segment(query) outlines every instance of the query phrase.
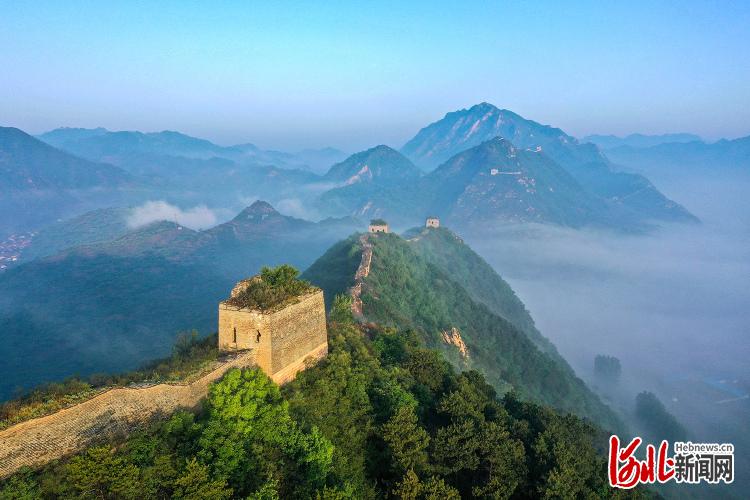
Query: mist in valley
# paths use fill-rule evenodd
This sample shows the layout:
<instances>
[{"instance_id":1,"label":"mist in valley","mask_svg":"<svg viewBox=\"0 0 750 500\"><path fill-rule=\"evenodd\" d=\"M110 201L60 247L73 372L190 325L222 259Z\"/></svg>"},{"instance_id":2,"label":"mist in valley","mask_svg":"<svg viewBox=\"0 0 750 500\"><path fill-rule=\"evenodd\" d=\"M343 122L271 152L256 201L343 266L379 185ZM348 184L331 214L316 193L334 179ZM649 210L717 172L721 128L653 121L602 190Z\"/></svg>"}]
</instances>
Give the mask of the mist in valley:
<instances>
[{"instance_id":1,"label":"mist in valley","mask_svg":"<svg viewBox=\"0 0 750 500\"><path fill-rule=\"evenodd\" d=\"M739 175L718 177L705 173L693 176L651 176L667 196L683 204L703 221L700 225L667 226L643 236L535 225L501 229L466 240L508 280L530 311L541 331L553 341L578 374L625 417L628 425L636 434L644 431L633 413L636 393L646 390L654 392L670 412L686 427L693 442L733 442L739 451L750 446L750 373L747 362L750 351L750 286L750 176ZM623 363L620 382L610 387L595 378L593 367L596 354L616 356ZM747 470L744 452L736 452L736 471ZM737 482L748 481L739 474Z\"/></svg>"}]
</instances>

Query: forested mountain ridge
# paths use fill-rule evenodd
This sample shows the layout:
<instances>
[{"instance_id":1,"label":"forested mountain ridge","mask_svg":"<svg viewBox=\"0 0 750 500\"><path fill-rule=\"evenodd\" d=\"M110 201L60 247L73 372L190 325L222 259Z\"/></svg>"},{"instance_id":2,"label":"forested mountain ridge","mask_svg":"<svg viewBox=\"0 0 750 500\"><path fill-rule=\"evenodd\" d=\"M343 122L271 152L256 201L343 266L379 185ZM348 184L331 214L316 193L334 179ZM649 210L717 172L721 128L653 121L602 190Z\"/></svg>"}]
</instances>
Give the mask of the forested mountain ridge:
<instances>
[{"instance_id":1,"label":"forested mountain ridge","mask_svg":"<svg viewBox=\"0 0 750 500\"><path fill-rule=\"evenodd\" d=\"M516 298L509 296L510 288L498 281L491 282L491 286L499 288L489 291L466 277L454 279L453 275L478 264L471 258L453 264L451 271L440 268L441 259L450 254L460 256L461 251L442 251L443 255L436 253L428 260L423 254L431 253L427 245L407 241L394 234L368 235L373 250L369 273L364 279L361 295L363 313L366 320L382 325L415 330L425 345L442 352L457 369L477 369L485 375L489 383L502 393L512 389L526 398L587 417L610 429L621 428L621 423L611 410L598 399L573 372L541 335L533 329L533 324L520 308ZM350 287L362 253L362 242L354 236L333 246L304 273L303 277L324 289L328 296L347 292ZM473 297L461 283L477 286ZM499 308L499 296L507 302ZM483 302L491 304L502 311L491 309ZM519 326L506 317L511 315Z\"/></svg>"}]
</instances>

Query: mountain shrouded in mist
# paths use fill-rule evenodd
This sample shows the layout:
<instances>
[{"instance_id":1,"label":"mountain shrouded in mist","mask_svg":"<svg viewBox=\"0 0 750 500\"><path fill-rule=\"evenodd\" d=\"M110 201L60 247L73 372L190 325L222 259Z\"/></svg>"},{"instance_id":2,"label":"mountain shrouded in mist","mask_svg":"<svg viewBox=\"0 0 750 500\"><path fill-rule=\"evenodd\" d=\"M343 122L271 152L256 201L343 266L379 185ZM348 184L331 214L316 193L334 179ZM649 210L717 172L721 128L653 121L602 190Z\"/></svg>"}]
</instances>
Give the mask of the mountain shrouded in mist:
<instances>
[{"instance_id":1,"label":"mountain shrouded in mist","mask_svg":"<svg viewBox=\"0 0 750 500\"><path fill-rule=\"evenodd\" d=\"M501 137L512 143L516 148L541 152L560 165L586 190L593 194L633 212L644 220L688 222L697 220L688 211L662 194L644 177L637 174L617 172L603 153L593 144L582 144L561 130L526 119L508 110L502 110L488 103L481 103L470 108L446 114L444 118L420 130L417 135L405 144L401 151L418 165L431 170L456 154L496 137Z\"/></svg>"},{"instance_id":2,"label":"mountain shrouded in mist","mask_svg":"<svg viewBox=\"0 0 750 500\"><path fill-rule=\"evenodd\" d=\"M673 133L669 134L653 135L635 134L631 134L625 137L620 137L613 135L591 135L581 138L581 142L587 142L594 143L603 150L607 150L625 146L626 147L645 148L668 143L685 143L698 141L702 141L701 137L694 134L684 133Z\"/></svg>"},{"instance_id":3,"label":"mountain shrouded in mist","mask_svg":"<svg viewBox=\"0 0 750 500\"><path fill-rule=\"evenodd\" d=\"M625 145L608 150L607 155L614 161L631 169L645 172L649 174L660 174L664 173L684 176L690 170L710 175L722 170L732 172L750 172L750 136L731 140L722 140L712 143L708 143L700 141L664 143L648 147L637 147Z\"/></svg>"},{"instance_id":4,"label":"mountain shrouded in mist","mask_svg":"<svg viewBox=\"0 0 750 500\"><path fill-rule=\"evenodd\" d=\"M131 177L121 169L108 164L96 163L79 158L51 146L35 138L16 128L0 127L0 192L42 190L59 190L64 189L75 190L91 188L109 188L125 185L132 181Z\"/></svg>"},{"instance_id":5,"label":"mountain shrouded in mist","mask_svg":"<svg viewBox=\"0 0 750 500\"><path fill-rule=\"evenodd\" d=\"M108 164L81 159L51 146L15 128L0 126L0 238L14 232L26 232L57 219L106 202L111 203L125 194L119 189L132 187L136 182L134 178L122 169Z\"/></svg>"},{"instance_id":6,"label":"mountain shrouded in mist","mask_svg":"<svg viewBox=\"0 0 750 500\"><path fill-rule=\"evenodd\" d=\"M326 180L349 185L361 183L395 184L415 179L422 174L405 156L384 144L370 149L353 155L341 162L332 166L325 176Z\"/></svg>"},{"instance_id":7,"label":"mountain shrouded in mist","mask_svg":"<svg viewBox=\"0 0 750 500\"><path fill-rule=\"evenodd\" d=\"M431 193L431 205L428 211L442 216L457 223L476 225L505 221L509 222L540 221L572 226L578 226L593 222L604 222L611 208L607 203L584 190L575 179L556 163L541 153L517 148L507 140L497 137L455 155L432 172L425 178L426 190Z\"/></svg>"},{"instance_id":8,"label":"mountain shrouded in mist","mask_svg":"<svg viewBox=\"0 0 750 500\"><path fill-rule=\"evenodd\" d=\"M131 369L145 361L167 354L178 332L195 328L203 334L214 331L216 323L216 305L237 281L257 273L262 266L289 263L304 268L333 243L357 229L357 222L350 219L330 219L315 223L282 215L265 202L257 201L230 221L204 231L195 231L174 222L158 221L128 232L110 241L94 243L67 249L52 256L33 260L0 274L0 322L3 326L3 341L0 345L0 353L7 362L0 370L0 400L8 397L16 387L26 388L45 381L58 380L70 375ZM99 217L83 219L99 224ZM78 231L87 232L77 224Z\"/></svg>"},{"instance_id":9,"label":"mountain shrouded in mist","mask_svg":"<svg viewBox=\"0 0 750 500\"><path fill-rule=\"evenodd\" d=\"M145 133L137 131L110 131L103 128L90 129L74 128L59 128L37 136L38 138L54 146L85 158L117 164L134 164L139 157L143 162L147 158L170 156L198 160L209 160L213 158L221 158L240 163L250 163L258 165L274 165L278 167L308 169L318 172L343 158L344 154L334 148L310 149L292 153L262 149L254 144L248 143L229 146L220 146L208 140L194 137L175 131L166 131Z\"/></svg>"}]
</instances>

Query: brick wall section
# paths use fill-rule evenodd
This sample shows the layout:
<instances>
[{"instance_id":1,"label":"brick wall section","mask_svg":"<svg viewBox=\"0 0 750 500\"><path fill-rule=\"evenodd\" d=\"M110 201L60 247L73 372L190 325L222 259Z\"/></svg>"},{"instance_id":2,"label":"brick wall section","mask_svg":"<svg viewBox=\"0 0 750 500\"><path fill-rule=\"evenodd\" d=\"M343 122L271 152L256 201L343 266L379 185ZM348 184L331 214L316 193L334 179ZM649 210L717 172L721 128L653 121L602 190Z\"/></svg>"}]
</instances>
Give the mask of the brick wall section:
<instances>
[{"instance_id":1,"label":"brick wall section","mask_svg":"<svg viewBox=\"0 0 750 500\"><path fill-rule=\"evenodd\" d=\"M354 285L350 288L349 292L352 298L352 311L354 318L360 321L364 320L363 309L363 304L361 298L362 290L365 278L369 275L373 252L373 247L367 234L360 236L360 240L362 251L360 263L354 277Z\"/></svg>"},{"instance_id":2,"label":"brick wall section","mask_svg":"<svg viewBox=\"0 0 750 500\"><path fill-rule=\"evenodd\" d=\"M59 411L53 414L20 423L0 432L0 478L7 476L23 466L36 466L67 456L94 444L123 436L179 409L196 409L207 394L210 384L218 380L231 368L255 365L255 351L241 351L229 359L220 363L214 370L190 384L162 384L139 388L114 388L80 404Z\"/></svg>"},{"instance_id":3,"label":"brick wall section","mask_svg":"<svg viewBox=\"0 0 750 500\"><path fill-rule=\"evenodd\" d=\"M313 361L325 356L327 352L327 335L324 300L322 290L316 290L298 298L297 301L280 310L267 313L233 306L224 302L219 304L219 347L223 350L250 348L255 349L257 365L261 368L278 384L291 380L305 365L305 360Z\"/></svg>"}]
</instances>

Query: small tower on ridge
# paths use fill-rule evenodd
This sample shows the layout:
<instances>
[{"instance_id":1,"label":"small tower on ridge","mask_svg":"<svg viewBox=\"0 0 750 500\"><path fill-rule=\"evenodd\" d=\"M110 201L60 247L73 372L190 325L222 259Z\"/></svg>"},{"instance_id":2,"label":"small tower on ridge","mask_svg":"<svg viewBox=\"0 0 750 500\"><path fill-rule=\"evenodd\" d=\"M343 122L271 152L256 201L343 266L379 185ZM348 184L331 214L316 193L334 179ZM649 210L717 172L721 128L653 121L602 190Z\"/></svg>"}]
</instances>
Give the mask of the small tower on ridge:
<instances>
[{"instance_id":1,"label":"small tower on ridge","mask_svg":"<svg viewBox=\"0 0 750 500\"><path fill-rule=\"evenodd\" d=\"M383 219L372 219L369 225L369 229L368 229L370 233L389 233L389 227L387 222Z\"/></svg>"}]
</instances>

